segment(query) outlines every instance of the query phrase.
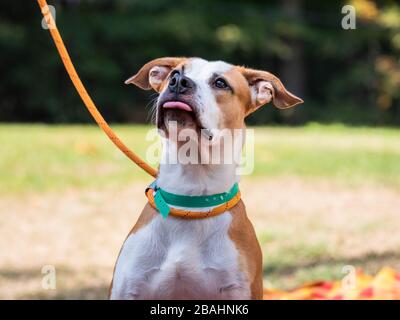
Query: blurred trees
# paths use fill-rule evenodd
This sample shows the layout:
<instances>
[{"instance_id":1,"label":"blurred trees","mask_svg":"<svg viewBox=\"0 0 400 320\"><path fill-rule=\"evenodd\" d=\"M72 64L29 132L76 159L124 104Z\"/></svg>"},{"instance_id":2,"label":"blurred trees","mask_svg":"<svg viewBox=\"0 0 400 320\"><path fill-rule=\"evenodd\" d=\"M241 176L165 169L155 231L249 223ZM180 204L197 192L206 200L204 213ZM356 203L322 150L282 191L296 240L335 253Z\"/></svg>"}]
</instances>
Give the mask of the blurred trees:
<instances>
[{"instance_id":1,"label":"blurred trees","mask_svg":"<svg viewBox=\"0 0 400 320\"><path fill-rule=\"evenodd\" d=\"M254 124L275 123L299 124L309 121L342 122L353 124L400 125L400 4L395 0L377 1L367 0L331 1L309 0L260 1L232 0L183 0L178 3L170 0L120 0L62 1L48 1L56 6L58 25L78 71L89 92L108 120L123 122L147 122L148 104L154 95L123 85L123 81L138 70L148 60L162 56L198 56L208 59L221 59L229 62L268 70L278 75L289 89L305 99L305 104L292 110L280 111L267 106L248 119ZM47 31L41 28L41 17L36 1L1 1L0 6L0 121L86 122L91 120L65 72ZM343 30L341 8L349 2L357 9L357 30Z\"/></svg>"}]
</instances>

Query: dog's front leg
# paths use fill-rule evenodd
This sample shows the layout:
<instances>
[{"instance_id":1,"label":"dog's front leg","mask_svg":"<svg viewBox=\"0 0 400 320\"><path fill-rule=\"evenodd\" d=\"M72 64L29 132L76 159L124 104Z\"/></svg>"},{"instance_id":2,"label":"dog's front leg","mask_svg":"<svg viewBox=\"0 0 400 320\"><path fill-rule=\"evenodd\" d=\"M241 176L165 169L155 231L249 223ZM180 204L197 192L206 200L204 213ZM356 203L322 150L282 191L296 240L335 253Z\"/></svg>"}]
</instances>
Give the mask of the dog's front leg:
<instances>
[{"instance_id":1,"label":"dog's front leg","mask_svg":"<svg viewBox=\"0 0 400 320\"><path fill-rule=\"evenodd\" d=\"M145 271L141 270L138 268L133 268L134 272L125 272L119 273L114 276L113 282L110 294L110 300L141 300L151 298L145 295L149 292L148 284L149 280L153 273L158 271L160 268L153 268L149 270Z\"/></svg>"},{"instance_id":2,"label":"dog's front leg","mask_svg":"<svg viewBox=\"0 0 400 320\"><path fill-rule=\"evenodd\" d=\"M151 299L151 290L150 285L151 279L159 269L165 250L164 246L154 239L155 232L148 232L148 230L143 229L138 232L129 236L126 240L122 248L116 264L110 294L110 299Z\"/></svg>"}]
</instances>

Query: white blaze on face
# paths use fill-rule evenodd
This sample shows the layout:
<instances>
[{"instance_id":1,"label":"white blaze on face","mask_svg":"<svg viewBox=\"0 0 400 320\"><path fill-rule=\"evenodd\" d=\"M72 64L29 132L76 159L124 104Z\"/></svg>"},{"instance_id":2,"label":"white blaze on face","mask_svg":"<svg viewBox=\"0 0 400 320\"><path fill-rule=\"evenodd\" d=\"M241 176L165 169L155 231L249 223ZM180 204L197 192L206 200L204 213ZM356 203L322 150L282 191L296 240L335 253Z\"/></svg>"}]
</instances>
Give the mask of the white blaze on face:
<instances>
[{"instance_id":1,"label":"white blaze on face","mask_svg":"<svg viewBox=\"0 0 400 320\"><path fill-rule=\"evenodd\" d=\"M185 66L184 74L196 83L196 90L194 99L199 109L199 115L201 123L208 129L220 129L219 126L221 114L218 106L211 86L210 81L214 74L222 74L230 70L234 66L222 61L212 61L210 62L200 58L191 58Z\"/></svg>"}]
</instances>

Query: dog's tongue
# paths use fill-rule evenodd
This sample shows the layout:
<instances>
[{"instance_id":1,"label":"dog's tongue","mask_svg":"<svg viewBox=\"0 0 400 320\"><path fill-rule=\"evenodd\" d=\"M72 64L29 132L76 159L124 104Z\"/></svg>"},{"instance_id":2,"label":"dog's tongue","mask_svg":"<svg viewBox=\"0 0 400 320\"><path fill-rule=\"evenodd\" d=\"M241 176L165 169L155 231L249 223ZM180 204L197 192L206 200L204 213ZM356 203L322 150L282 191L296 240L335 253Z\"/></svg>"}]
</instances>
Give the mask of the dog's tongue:
<instances>
[{"instance_id":1,"label":"dog's tongue","mask_svg":"<svg viewBox=\"0 0 400 320\"><path fill-rule=\"evenodd\" d=\"M193 111L191 107L187 104L183 102L179 101L170 101L163 104L163 108L175 109L179 109L190 112Z\"/></svg>"}]
</instances>

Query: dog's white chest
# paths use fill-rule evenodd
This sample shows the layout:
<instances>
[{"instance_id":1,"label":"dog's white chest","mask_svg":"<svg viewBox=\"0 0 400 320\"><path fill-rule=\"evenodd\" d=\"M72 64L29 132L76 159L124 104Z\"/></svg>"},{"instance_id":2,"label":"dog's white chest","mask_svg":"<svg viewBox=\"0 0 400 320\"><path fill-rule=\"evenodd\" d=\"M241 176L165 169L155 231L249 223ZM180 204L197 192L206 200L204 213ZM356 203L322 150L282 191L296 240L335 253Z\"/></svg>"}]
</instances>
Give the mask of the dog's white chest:
<instances>
[{"instance_id":1,"label":"dog's white chest","mask_svg":"<svg viewBox=\"0 0 400 320\"><path fill-rule=\"evenodd\" d=\"M250 299L249 283L238 265L238 253L232 241L227 234L232 218L231 213L227 212L216 217L196 220L186 220L169 217L165 220L159 215L146 226L126 239L116 265L111 294L111 299Z\"/></svg>"}]
</instances>

